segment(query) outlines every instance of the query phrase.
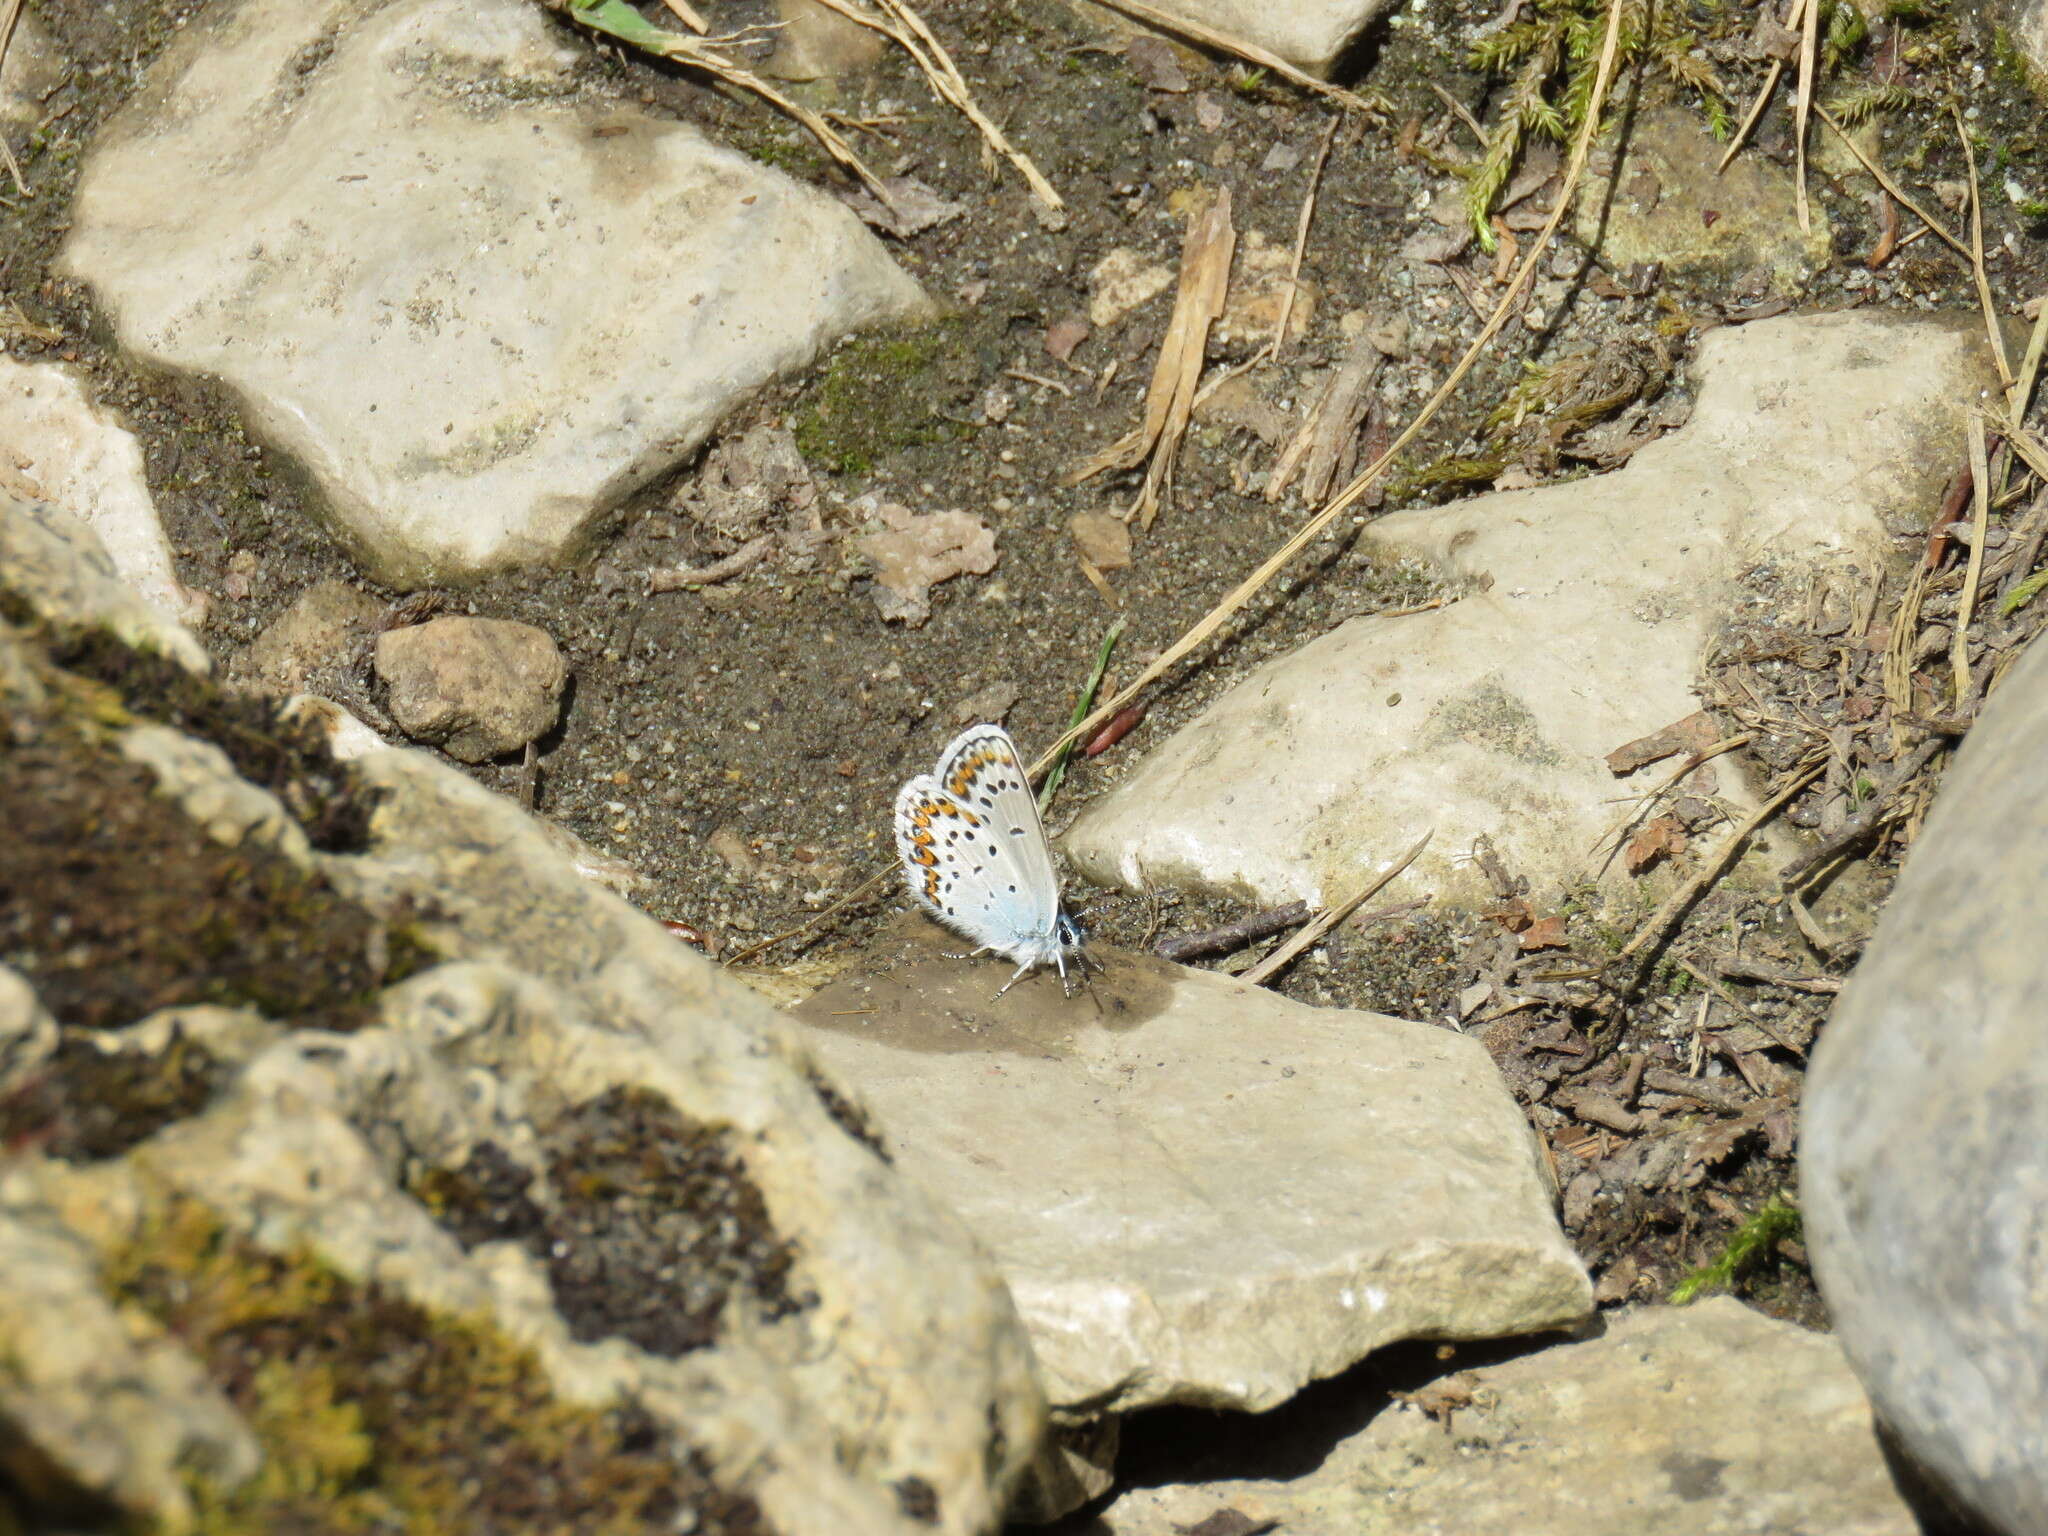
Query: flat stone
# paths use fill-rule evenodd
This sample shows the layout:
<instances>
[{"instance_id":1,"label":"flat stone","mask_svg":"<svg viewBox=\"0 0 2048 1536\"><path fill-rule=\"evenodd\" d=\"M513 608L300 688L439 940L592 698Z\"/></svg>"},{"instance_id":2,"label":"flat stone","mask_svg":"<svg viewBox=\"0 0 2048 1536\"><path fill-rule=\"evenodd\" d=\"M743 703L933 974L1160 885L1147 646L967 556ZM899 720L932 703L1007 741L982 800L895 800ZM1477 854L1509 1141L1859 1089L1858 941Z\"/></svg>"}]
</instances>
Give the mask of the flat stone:
<instances>
[{"instance_id":1,"label":"flat stone","mask_svg":"<svg viewBox=\"0 0 2048 1536\"><path fill-rule=\"evenodd\" d=\"M2048 1059L2041 1034L2048 961L2041 938L2048 894L2040 853L2048 834L2048 804L2040 792L2041 763L2048 758L2048 649L2034 644L2000 684L1954 762L1814 1055L1802 1108L1801 1201L1814 1269L1842 1340L1881 1413L1907 1450L1992 1528L2013 1533L2048 1529L2048 1133Z\"/></svg>"},{"instance_id":2,"label":"flat stone","mask_svg":"<svg viewBox=\"0 0 2048 1536\"><path fill-rule=\"evenodd\" d=\"M217 378L234 390L252 427L305 466L338 535L372 574L395 586L469 580L502 567L564 559L627 492L690 454L734 404L853 327L925 311L920 289L837 200L588 85L579 69L591 55L540 8L520 0L245 0L207 7L163 52L132 99L100 132L80 184L61 264L96 289L124 349L150 365Z\"/></svg>"},{"instance_id":3,"label":"flat stone","mask_svg":"<svg viewBox=\"0 0 2048 1536\"><path fill-rule=\"evenodd\" d=\"M1289 1447L1268 1445L1271 1462L1314 1466L1308 1474L1132 1490L1098 1516L1102 1536L1183 1536L1219 1510L1236 1510L1249 1530L1275 1520L1282 1531L1377 1536L1773 1536L1914 1536L1921 1528L1891 1482L1866 1401L1835 1340L1760 1316L1725 1296L1684 1308L1652 1307L1606 1315L1600 1336L1450 1376L1390 1402L1380 1382L1360 1382L1356 1401L1326 1405L1326 1422L1374 1415L1363 1430L1331 1447L1302 1432Z\"/></svg>"},{"instance_id":4,"label":"flat stone","mask_svg":"<svg viewBox=\"0 0 2048 1536\"><path fill-rule=\"evenodd\" d=\"M12 35L0 64L0 121L33 125L40 122L46 110L46 101L67 79L70 67L35 14L24 10L16 13Z\"/></svg>"},{"instance_id":5,"label":"flat stone","mask_svg":"<svg viewBox=\"0 0 2048 1536\"><path fill-rule=\"evenodd\" d=\"M1344 55L1378 16L1392 8L1387 0L1274 0L1263 4L1256 0L1149 0L1154 9L1187 20L1262 47L1311 74L1327 77ZM1127 29L1131 23L1122 14L1084 3L1078 8L1118 29Z\"/></svg>"},{"instance_id":6,"label":"flat stone","mask_svg":"<svg viewBox=\"0 0 2048 1536\"><path fill-rule=\"evenodd\" d=\"M1701 341L1692 419L1609 475L1383 517L1361 535L1388 564L1419 561L1471 589L1446 607L1414 615L1361 617L1252 673L1085 807L1063 841L1080 870L1102 885L1223 889L1266 904L1342 899L1432 826L1436 836L1402 885L1467 902L1490 899L1483 875L1464 856L1480 834L1491 838L1509 867L1545 887L1602 877L1618 890L1627 875L1588 853L1618 820L1616 801L1667 775L1671 760L1616 779L1605 754L1694 714L1706 638L1743 600L1736 579L1766 561L1786 584L1826 579L1860 592L1935 498L1962 449L1964 415L1989 383L1974 325L1840 312L1722 329ZM1720 792L1739 805L1751 792L1723 757Z\"/></svg>"},{"instance_id":7,"label":"flat stone","mask_svg":"<svg viewBox=\"0 0 2048 1536\"><path fill-rule=\"evenodd\" d=\"M1116 954L1089 994L1065 997L1056 978L1036 976L992 1003L1000 971L938 956L952 942L917 918L893 970L845 975L792 1010L823 1063L866 1102L898 1166L953 1207L991 1252L1023 1315L1054 1410L1102 1414L1173 1402L1261 1411L1387 1344L1412 1337L1482 1339L1560 1327L1589 1314L1590 1282L1554 1218L1552 1191L1527 1124L1479 1043L1443 1029L1361 1012L1308 1007L1224 976Z\"/></svg>"},{"instance_id":8,"label":"flat stone","mask_svg":"<svg viewBox=\"0 0 2048 1536\"><path fill-rule=\"evenodd\" d=\"M56 503L90 526L111 559L116 572L147 601L178 623L197 626L206 618L207 599L179 581L147 482L139 443L111 411L93 402L80 375L59 364L26 364L0 356L0 480L19 494Z\"/></svg>"},{"instance_id":9,"label":"flat stone","mask_svg":"<svg viewBox=\"0 0 2048 1536\"><path fill-rule=\"evenodd\" d=\"M774 49L765 71L778 78L797 81L828 80L870 69L881 59L887 44L882 34L851 20L815 0L776 0L777 30Z\"/></svg>"},{"instance_id":10,"label":"flat stone","mask_svg":"<svg viewBox=\"0 0 2048 1536\"><path fill-rule=\"evenodd\" d=\"M197 674L210 672L213 660L187 628L142 597L122 576L92 526L59 506L0 487L0 587L28 605L43 621L60 626L102 626L127 643L171 658Z\"/></svg>"},{"instance_id":11,"label":"flat stone","mask_svg":"<svg viewBox=\"0 0 2048 1536\"><path fill-rule=\"evenodd\" d=\"M553 639L537 627L513 621L468 617L445 617L379 634L374 651L376 674L387 685L391 716L410 738L443 746L453 756L473 764L516 750L551 729L558 716L568 667Z\"/></svg>"},{"instance_id":12,"label":"flat stone","mask_svg":"<svg viewBox=\"0 0 2048 1536\"><path fill-rule=\"evenodd\" d=\"M1725 170L1716 171L1727 146L1711 134L1695 112L1683 107L1650 107L1634 118L1625 144L1617 155L1611 141L1581 186L1573 214L1578 238L1616 268L1647 262L1661 263L1673 274L1727 279L1763 267L1790 292L1831 259L1831 226L1820 197L1809 197L1809 228L1798 225L1794 173L1752 149L1738 155Z\"/></svg>"},{"instance_id":13,"label":"flat stone","mask_svg":"<svg viewBox=\"0 0 2048 1536\"><path fill-rule=\"evenodd\" d=\"M362 648L370 640L386 607L353 583L331 579L313 583L256 637L232 665L231 672L257 681L275 692L289 695L302 692L317 682L334 682L352 671Z\"/></svg>"}]
</instances>

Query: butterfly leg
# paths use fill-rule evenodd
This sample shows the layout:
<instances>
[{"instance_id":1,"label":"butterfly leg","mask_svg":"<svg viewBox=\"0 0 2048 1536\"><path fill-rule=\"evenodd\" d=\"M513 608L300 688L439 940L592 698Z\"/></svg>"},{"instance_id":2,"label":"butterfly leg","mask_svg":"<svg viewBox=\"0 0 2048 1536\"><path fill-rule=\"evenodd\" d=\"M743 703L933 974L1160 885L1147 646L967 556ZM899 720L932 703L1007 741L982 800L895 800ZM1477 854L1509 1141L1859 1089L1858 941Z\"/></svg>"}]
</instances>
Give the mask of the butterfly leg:
<instances>
[{"instance_id":1,"label":"butterfly leg","mask_svg":"<svg viewBox=\"0 0 2048 1536\"><path fill-rule=\"evenodd\" d=\"M998 1000L1033 969L1033 963L1028 961L1021 966L994 996L993 1000Z\"/></svg>"}]
</instances>

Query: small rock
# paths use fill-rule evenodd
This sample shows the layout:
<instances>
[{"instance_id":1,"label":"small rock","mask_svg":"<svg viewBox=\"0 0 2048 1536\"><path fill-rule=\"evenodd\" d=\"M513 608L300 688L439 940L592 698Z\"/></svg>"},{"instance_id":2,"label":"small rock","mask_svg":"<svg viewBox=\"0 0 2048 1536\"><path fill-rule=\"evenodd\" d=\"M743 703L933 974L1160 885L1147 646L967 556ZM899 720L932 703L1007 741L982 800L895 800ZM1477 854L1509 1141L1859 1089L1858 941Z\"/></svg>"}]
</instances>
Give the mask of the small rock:
<instances>
[{"instance_id":1,"label":"small rock","mask_svg":"<svg viewBox=\"0 0 2048 1536\"><path fill-rule=\"evenodd\" d=\"M364 641L375 631L384 607L363 590L345 581L329 579L312 584L252 642L237 661L233 670L285 695L303 692L315 674L350 667Z\"/></svg>"},{"instance_id":2,"label":"small rock","mask_svg":"<svg viewBox=\"0 0 2048 1536\"><path fill-rule=\"evenodd\" d=\"M476 763L517 749L553 727L568 669L556 644L545 632L524 623L483 618L449 617L385 633L377 639L375 669L390 691L388 705L395 721L413 739L437 744L462 761Z\"/></svg>"},{"instance_id":3,"label":"small rock","mask_svg":"<svg viewBox=\"0 0 2048 1536\"><path fill-rule=\"evenodd\" d=\"M1172 44L1160 37L1140 33L1132 36L1126 45L1125 53L1140 81L1150 89L1167 93L1185 93L1192 87Z\"/></svg>"},{"instance_id":4,"label":"small rock","mask_svg":"<svg viewBox=\"0 0 2048 1536\"><path fill-rule=\"evenodd\" d=\"M953 717L956 723L963 725L979 722L1001 723L1021 695L1021 687L1007 680L1001 680L981 687L954 708Z\"/></svg>"},{"instance_id":5,"label":"small rock","mask_svg":"<svg viewBox=\"0 0 2048 1536\"><path fill-rule=\"evenodd\" d=\"M1056 322L1047 329L1044 343L1046 352L1057 361L1066 362L1091 333L1091 326L1084 320L1070 316Z\"/></svg>"},{"instance_id":6,"label":"small rock","mask_svg":"<svg viewBox=\"0 0 2048 1536\"><path fill-rule=\"evenodd\" d=\"M777 27L775 48L764 71L775 78L794 81L833 79L869 69L881 58L888 43L882 34L847 18L815 0L776 0Z\"/></svg>"},{"instance_id":7,"label":"small rock","mask_svg":"<svg viewBox=\"0 0 2048 1536\"><path fill-rule=\"evenodd\" d=\"M1270 175L1282 174L1293 169L1303 158L1303 150L1297 145L1283 141L1274 144L1263 159L1259 168L1262 173Z\"/></svg>"}]
</instances>

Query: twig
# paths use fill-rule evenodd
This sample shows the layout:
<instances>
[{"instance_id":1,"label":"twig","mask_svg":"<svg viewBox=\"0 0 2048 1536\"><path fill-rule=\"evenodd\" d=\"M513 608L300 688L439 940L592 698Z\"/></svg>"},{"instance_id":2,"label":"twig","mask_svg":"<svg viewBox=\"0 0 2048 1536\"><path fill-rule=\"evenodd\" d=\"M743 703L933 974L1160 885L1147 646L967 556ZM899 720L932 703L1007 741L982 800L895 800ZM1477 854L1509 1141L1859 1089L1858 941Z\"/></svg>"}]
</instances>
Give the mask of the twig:
<instances>
[{"instance_id":1,"label":"twig","mask_svg":"<svg viewBox=\"0 0 2048 1536\"><path fill-rule=\"evenodd\" d=\"M691 30L701 35L707 33L709 29L705 21L686 0L665 0L668 9Z\"/></svg>"},{"instance_id":2,"label":"twig","mask_svg":"<svg viewBox=\"0 0 2048 1536\"><path fill-rule=\"evenodd\" d=\"M1003 370L1003 376L1044 387L1055 391L1064 397L1071 398L1073 392L1071 388L1061 381L1029 372L1020 368L1012 367Z\"/></svg>"},{"instance_id":3,"label":"twig","mask_svg":"<svg viewBox=\"0 0 2048 1536\"><path fill-rule=\"evenodd\" d=\"M1981 200L1975 155L1959 108L1951 102L1951 111L1969 172L1971 247L1969 255L1983 319L1993 360L2010 407L2016 384L2009 365L1984 262Z\"/></svg>"},{"instance_id":4,"label":"twig","mask_svg":"<svg viewBox=\"0 0 2048 1536\"><path fill-rule=\"evenodd\" d=\"M1821 104L1814 103L1814 114L1840 139L1850 152L1890 195L1922 220L1923 224L1967 261L1971 254L1969 247L1911 198L1885 170L1867 155L1850 134Z\"/></svg>"},{"instance_id":5,"label":"twig","mask_svg":"<svg viewBox=\"0 0 2048 1536\"><path fill-rule=\"evenodd\" d=\"M1161 958L1178 963L1206 955L1228 952L1308 920L1309 910L1306 901L1298 901L1281 907L1252 913L1228 923L1197 932L1176 936L1160 941L1153 952Z\"/></svg>"},{"instance_id":6,"label":"twig","mask_svg":"<svg viewBox=\"0 0 2048 1536\"><path fill-rule=\"evenodd\" d=\"M1971 686L1968 653L1970 624L1982 576L1990 497L1985 426L1980 416L1973 412L1968 417L1968 448L1973 479L1974 518L1968 565L1955 616L1951 652L1951 665L1955 680L1955 708L1962 709Z\"/></svg>"},{"instance_id":7,"label":"twig","mask_svg":"<svg viewBox=\"0 0 2048 1536\"><path fill-rule=\"evenodd\" d=\"M763 535L748 542L732 553L706 566L693 568L681 565L648 571L648 593L653 594L714 584L727 580L757 563L769 553L775 542L771 535Z\"/></svg>"},{"instance_id":8,"label":"twig","mask_svg":"<svg viewBox=\"0 0 2048 1536\"><path fill-rule=\"evenodd\" d=\"M1551 213L1506 289L1490 320L1413 420L1376 459L1189 630L1171 644L1124 689L1050 748L1034 768L1043 769L1063 745L1104 721L1175 664L1206 642L1226 621L1336 519L1361 500L1389 464L1416 439L1458 387L1511 316L1523 286L1531 279L1569 209L1598 127L1613 74L1626 0L1610 0L1602 49L1583 124ZM1136 0L1100 0L1116 9L1130 8Z\"/></svg>"},{"instance_id":9,"label":"twig","mask_svg":"<svg viewBox=\"0 0 2048 1536\"><path fill-rule=\"evenodd\" d=\"M1781 1047L1797 1057L1804 1058L1806 1052L1779 1033L1775 1026L1749 1007L1718 978L1707 974L1682 957L1674 961L1682 970Z\"/></svg>"},{"instance_id":10,"label":"twig","mask_svg":"<svg viewBox=\"0 0 2048 1536\"><path fill-rule=\"evenodd\" d=\"M1273 336L1264 349L1266 358L1277 360L1284 347L1299 288L1300 275L1320 186L1333 141L1342 119L1333 116L1321 141L1298 219L1297 233L1289 273L1287 289Z\"/></svg>"},{"instance_id":11,"label":"twig","mask_svg":"<svg viewBox=\"0 0 2048 1536\"><path fill-rule=\"evenodd\" d=\"M1874 833L1890 818L1898 797L1945 743L1936 737L1924 741L1907 756L1890 776L1884 789L1865 809L1817 846L1787 864L1780 872L1781 883L1790 889L1807 875Z\"/></svg>"},{"instance_id":12,"label":"twig","mask_svg":"<svg viewBox=\"0 0 2048 1536\"><path fill-rule=\"evenodd\" d=\"M1097 0L1107 8L1122 13L1165 32L1172 33L1241 58L1308 90L1370 116L1384 117L1386 107L1309 74L1263 48L1183 16L1171 14L1138 0Z\"/></svg>"},{"instance_id":13,"label":"twig","mask_svg":"<svg viewBox=\"0 0 2048 1536\"><path fill-rule=\"evenodd\" d=\"M1620 952L1616 960L1624 960L1661 941L1686 910L1722 874L1751 835L1787 803L1822 774L1822 766L1816 765L1796 774L1788 784L1750 815L1684 885L1674 892L1638 930Z\"/></svg>"},{"instance_id":14,"label":"twig","mask_svg":"<svg viewBox=\"0 0 2048 1536\"><path fill-rule=\"evenodd\" d=\"M1424 849L1434 835L1432 828L1390 866L1350 898L1325 910L1284 944L1244 973L1242 980L1251 985L1261 984L1315 943L1407 868Z\"/></svg>"},{"instance_id":15,"label":"twig","mask_svg":"<svg viewBox=\"0 0 2048 1536\"><path fill-rule=\"evenodd\" d=\"M846 0L820 0L826 6L846 18L888 37L909 54L935 93L967 117L990 148L1004 156L1018 170L1039 200L1055 212L1065 206L1062 198L1027 155L1013 145L993 121L977 106L969 87L951 57L917 12L903 0L875 0L889 13L886 19Z\"/></svg>"}]
</instances>

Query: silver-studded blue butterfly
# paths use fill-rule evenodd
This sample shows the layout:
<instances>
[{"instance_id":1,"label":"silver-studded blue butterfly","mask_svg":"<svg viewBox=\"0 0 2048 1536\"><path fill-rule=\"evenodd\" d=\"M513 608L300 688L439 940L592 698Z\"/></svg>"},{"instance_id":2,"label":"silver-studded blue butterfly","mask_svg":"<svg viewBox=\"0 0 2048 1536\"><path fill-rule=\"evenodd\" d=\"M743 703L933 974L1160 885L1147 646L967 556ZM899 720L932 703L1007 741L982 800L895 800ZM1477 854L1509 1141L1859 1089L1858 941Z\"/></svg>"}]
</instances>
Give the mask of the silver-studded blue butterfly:
<instances>
[{"instance_id":1,"label":"silver-studded blue butterfly","mask_svg":"<svg viewBox=\"0 0 2048 1536\"><path fill-rule=\"evenodd\" d=\"M894 814L895 837L910 893L933 917L976 942L978 954L992 952L1018 963L1018 970L995 996L999 997L1034 968L1056 966L1066 986L1070 957L1078 967L1085 961L1082 933L1062 907L1058 877L1023 763L1009 734L998 724L978 724L964 731L945 749L933 774L915 776L899 791Z\"/></svg>"}]
</instances>

